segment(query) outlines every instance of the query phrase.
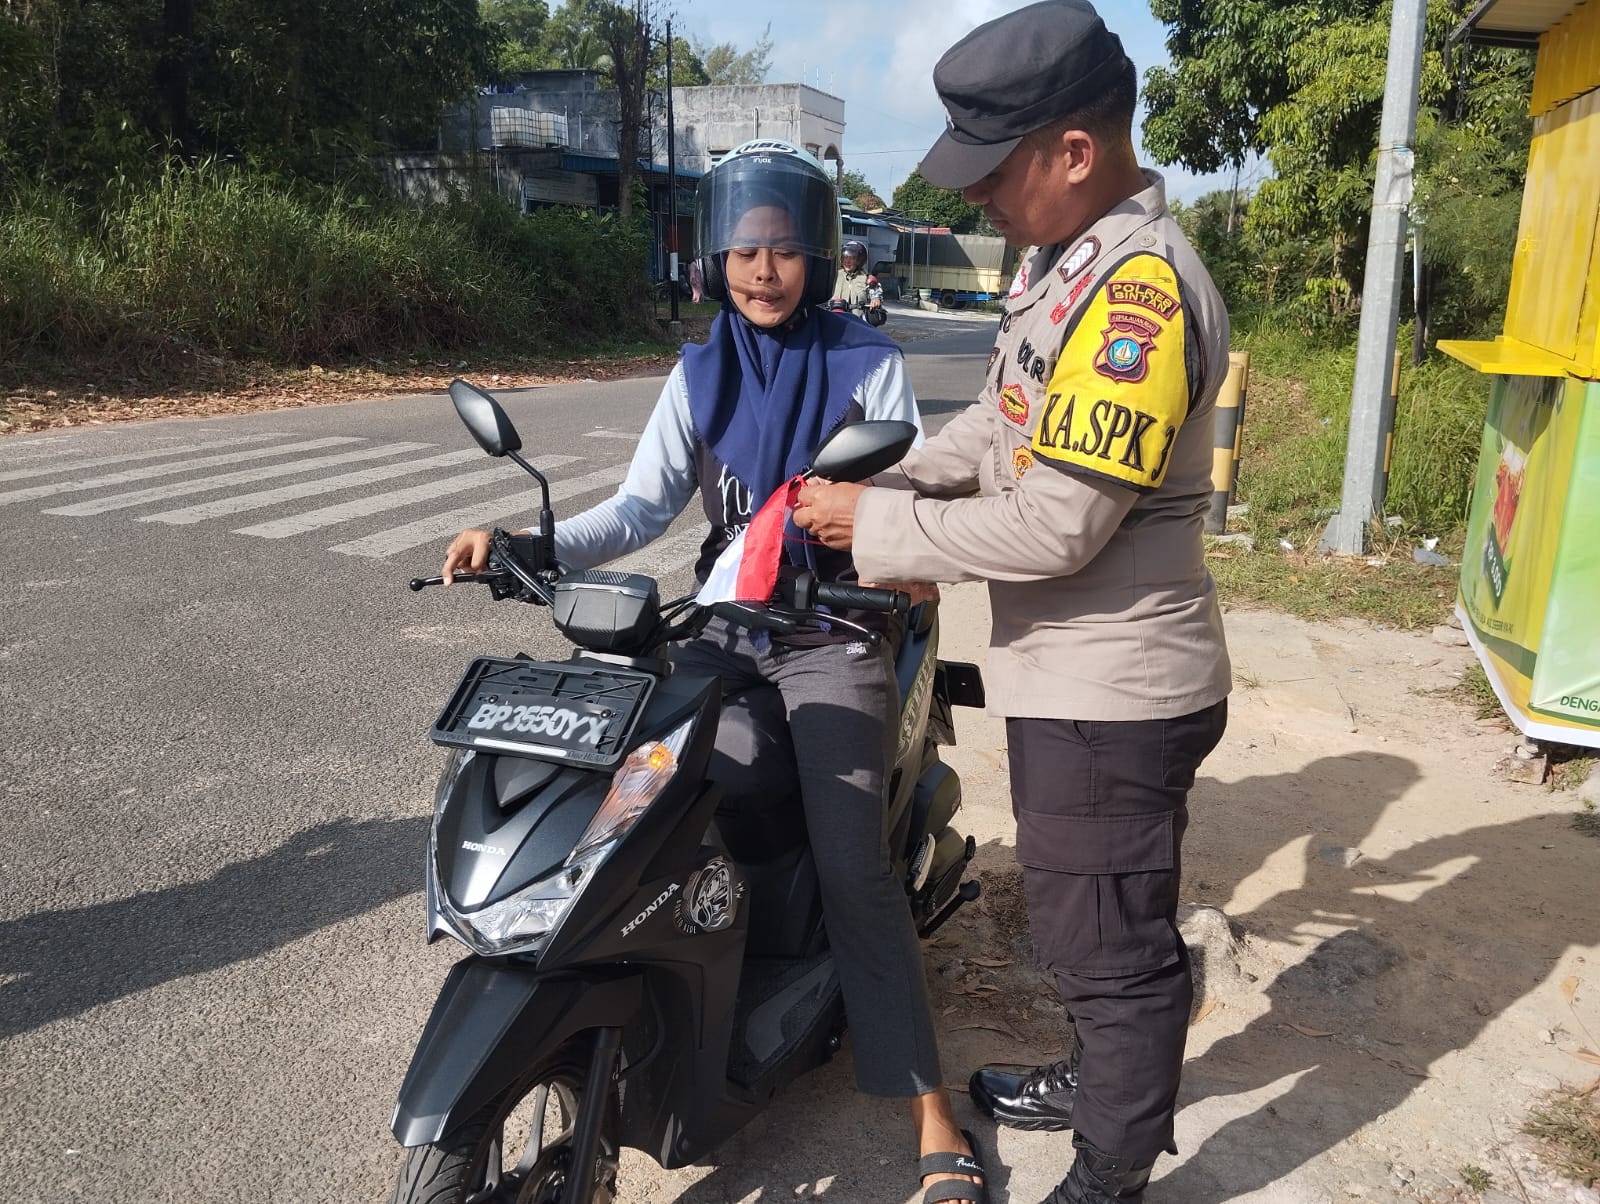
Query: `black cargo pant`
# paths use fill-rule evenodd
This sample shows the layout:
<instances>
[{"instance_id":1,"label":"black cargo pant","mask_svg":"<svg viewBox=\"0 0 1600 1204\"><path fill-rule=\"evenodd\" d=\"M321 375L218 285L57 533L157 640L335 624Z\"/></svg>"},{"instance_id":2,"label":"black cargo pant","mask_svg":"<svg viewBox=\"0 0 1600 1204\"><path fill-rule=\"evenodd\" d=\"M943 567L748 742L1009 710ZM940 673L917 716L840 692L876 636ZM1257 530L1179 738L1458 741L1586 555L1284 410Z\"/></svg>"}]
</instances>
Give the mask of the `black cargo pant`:
<instances>
[{"instance_id":1,"label":"black cargo pant","mask_svg":"<svg viewBox=\"0 0 1600 1204\"><path fill-rule=\"evenodd\" d=\"M782 697L777 723L787 722L806 828L816 864L826 929L841 983L859 1090L879 1096L915 1096L941 1087L942 1074L923 961L904 887L894 872L889 852L884 784L898 738L899 692L887 647L837 643L805 648L756 647L748 633L714 619L701 638L673 647L675 665L722 677L725 694L724 722L719 726L712 774L735 788L753 759L782 755L766 745L784 734L732 713L750 701L739 696L756 687L772 685Z\"/></svg>"},{"instance_id":2,"label":"black cargo pant","mask_svg":"<svg viewBox=\"0 0 1600 1204\"><path fill-rule=\"evenodd\" d=\"M1174 719L1126 722L1012 718L1007 725L1018 862L1023 868L1031 932L1039 961L1054 974L1065 1008L1075 1024L1082 1054L1072 1123L1078 1135L1101 1151L1142 1161L1173 1150L1173 1115L1193 994L1190 959L1176 925L1187 796L1199 765L1218 743L1226 725L1226 701Z\"/></svg>"}]
</instances>

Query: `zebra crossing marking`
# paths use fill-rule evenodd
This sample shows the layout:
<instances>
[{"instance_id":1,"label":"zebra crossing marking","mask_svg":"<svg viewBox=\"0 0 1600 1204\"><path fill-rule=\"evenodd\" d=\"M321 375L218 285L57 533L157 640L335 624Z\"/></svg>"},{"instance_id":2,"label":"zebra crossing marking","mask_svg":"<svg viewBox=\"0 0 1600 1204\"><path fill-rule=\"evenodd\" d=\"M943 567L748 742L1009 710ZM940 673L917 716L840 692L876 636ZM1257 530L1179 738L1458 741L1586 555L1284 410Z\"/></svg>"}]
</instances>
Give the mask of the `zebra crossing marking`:
<instances>
[{"instance_id":1,"label":"zebra crossing marking","mask_svg":"<svg viewBox=\"0 0 1600 1204\"><path fill-rule=\"evenodd\" d=\"M540 492L535 487L488 502L463 507L332 547L330 551L373 559L382 559L456 533L465 528L493 522L514 515L536 514L540 503ZM611 466L577 477L550 482L551 503L619 483L627 477L628 465Z\"/></svg>"},{"instance_id":2,"label":"zebra crossing marking","mask_svg":"<svg viewBox=\"0 0 1600 1204\"><path fill-rule=\"evenodd\" d=\"M482 459L483 454L477 447L416 460L358 471L262 491L231 496L140 517L139 521L177 525L188 524L361 486L405 475Z\"/></svg>"},{"instance_id":3,"label":"zebra crossing marking","mask_svg":"<svg viewBox=\"0 0 1600 1204\"><path fill-rule=\"evenodd\" d=\"M127 470L100 477L35 486L0 493L0 505L6 505L69 492L78 492L177 474L197 469L264 459L291 453L365 442L361 437L324 437L315 439L182 461Z\"/></svg>"},{"instance_id":4,"label":"zebra crossing marking","mask_svg":"<svg viewBox=\"0 0 1600 1204\"><path fill-rule=\"evenodd\" d=\"M272 539L281 539L413 504L492 483L503 483L507 475L520 472L512 465L502 463L490 469L451 477L417 486L363 498L239 529L234 533ZM581 459L573 456L552 456L543 458L547 467L555 467Z\"/></svg>"},{"instance_id":5,"label":"zebra crossing marking","mask_svg":"<svg viewBox=\"0 0 1600 1204\"><path fill-rule=\"evenodd\" d=\"M658 578L687 564L693 564L706 538L705 529L691 529L675 534L667 534L642 548L600 566L609 571L628 573L639 573Z\"/></svg>"},{"instance_id":6,"label":"zebra crossing marking","mask_svg":"<svg viewBox=\"0 0 1600 1204\"><path fill-rule=\"evenodd\" d=\"M287 476L311 472L319 469L428 449L436 445L425 443L396 443L361 449L329 456L294 460L284 463L142 489L45 510L41 513L78 517L98 514L156 501Z\"/></svg>"},{"instance_id":7,"label":"zebra crossing marking","mask_svg":"<svg viewBox=\"0 0 1600 1204\"><path fill-rule=\"evenodd\" d=\"M211 440L197 443L179 444L161 448L74 461L69 458L47 467L38 466L0 471L0 482L31 478L66 472L76 472L91 468L174 455L181 455L250 443L258 443L268 439L284 437L279 433L268 433Z\"/></svg>"}]
</instances>

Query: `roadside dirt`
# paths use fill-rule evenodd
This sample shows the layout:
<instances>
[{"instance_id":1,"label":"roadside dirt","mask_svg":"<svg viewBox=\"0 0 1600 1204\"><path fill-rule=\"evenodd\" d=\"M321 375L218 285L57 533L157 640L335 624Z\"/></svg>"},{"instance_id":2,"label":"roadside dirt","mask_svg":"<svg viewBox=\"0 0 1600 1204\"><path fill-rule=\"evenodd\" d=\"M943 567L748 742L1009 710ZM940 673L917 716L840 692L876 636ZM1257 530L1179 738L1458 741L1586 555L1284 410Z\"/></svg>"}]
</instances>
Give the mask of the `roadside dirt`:
<instances>
[{"instance_id":1,"label":"roadside dirt","mask_svg":"<svg viewBox=\"0 0 1600 1204\"><path fill-rule=\"evenodd\" d=\"M167 370L152 378L126 375L125 369L110 365L51 375L50 383L0 384L0 436L50 429L179 416L229 415L443 391L456 376L468 375L492 388L516 389L588 379L605 380L667 371L676 360L676 349L663 349L661 353L535 361L510 358L374 363L328 367L285 368L228 361L196 354L182 370Z\"/></svg>"},{"instance_id":2,"label":"roadside dirt","mask_svg":"<svg viewBox=\"0 0 1600 1204\"><path fill-rule=\"evenodd\" d=\"M1420 635L1351 622L1314 625L1273 612L1232 610L1226 620L1236 677L1228 734L1194 788L1185 854L1185 897L1203 910L1188 931L1204 949L1208 977L1191 1031L1178 1123L1179 1157L1162 1159L1146 1204L1516 1201L1520 1204L1600 1204L1600 1194L1550 1173L1519 1129L1540 1095L1563 1084L1586 1085L1600 1075L1600 842L1572 830L1575 796L1497 779L1492 771L1517 738L1444 694L1470 663L1470 653ZM964 828L977 838L984 899L960 913L932 943L927 955L949 1084L961 1090L971 1069L990 1061L1043 1061L1063 1049L1064 1022L1049 983L1032 967L1008 802L1002 722L962 711L951 759L965 784ZM622 1201L632 1204L724 1204L819 1198L848 1203L918 1200L904 1105L855 1094L846 1053L784 1095L707 1166L667 1173L635 1154L625 1160ZM1035 1204L1046 1197L1072 1157L1066 1137L995 1130L958 1094L958 1111L989 1159L994 1204ZM944 654L982 662L989 621L983 590L966 585L946 592Z\"/></svg>"},{"instance_id":3,"label":"roadside dirt","mask_svg":"<svg viewBox=\"0 0 1600 1204\"><path fill-rule=\"evenodd\" d=\"M623 356L597 356L534 360L511 357L394 361L291 368L227 360L200 353L182 353L181 362L145 377L116 362L51 372L24 382L0 372L0 436L45 430L168 417L230 415L443 391L456 376L465 375L489 388L516 389L586 380L606 380L668 372L678 358L678 343L663 345L660 351ZM948 317L895 306L883 332L902 344L949 333ZM705 341L711 319L697 316L683 320L681 341Z\"/></svg>"}]
</instances>

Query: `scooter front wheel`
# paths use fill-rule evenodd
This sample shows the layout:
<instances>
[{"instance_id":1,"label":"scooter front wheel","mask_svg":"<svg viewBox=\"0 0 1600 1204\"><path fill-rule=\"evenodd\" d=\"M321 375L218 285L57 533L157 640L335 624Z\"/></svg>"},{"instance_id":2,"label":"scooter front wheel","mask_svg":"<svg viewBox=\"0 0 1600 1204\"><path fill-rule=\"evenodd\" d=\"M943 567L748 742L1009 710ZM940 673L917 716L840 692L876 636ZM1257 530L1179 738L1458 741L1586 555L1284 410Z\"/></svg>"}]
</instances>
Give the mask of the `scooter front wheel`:
<instances>
[{"instance_id":1,"label":"scooter front wheel","mask_svg":"<svg viewBox=\"0 0 1600 1204\"><path fill-rule=\"evenodd\" d=\"M589 1041L579 1034L530 1071L522 1081L439 1142L411 1149L391 1197L391 1204L562 1204L572 1172L573 1145L588 1075ZM618 1159L617 1115L614 1103L608 1100L598 1155L594 1164L585 1204L615 1204Z\"/></svg>"}]
</instances>

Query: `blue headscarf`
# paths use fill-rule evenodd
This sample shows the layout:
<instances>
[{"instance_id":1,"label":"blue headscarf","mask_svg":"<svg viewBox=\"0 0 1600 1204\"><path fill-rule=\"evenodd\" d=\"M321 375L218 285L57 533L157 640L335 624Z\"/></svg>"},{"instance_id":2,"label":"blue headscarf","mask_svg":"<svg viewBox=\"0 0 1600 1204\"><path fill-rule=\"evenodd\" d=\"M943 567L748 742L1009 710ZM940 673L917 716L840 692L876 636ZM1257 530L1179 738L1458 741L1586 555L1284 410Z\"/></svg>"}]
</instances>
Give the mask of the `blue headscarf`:
<instances>
[{"instance_id":1,"label":"blue headscarf","mask_svg":"<svg viewBox=\"0 0 1600 1204\"><path fill-rule=\"evenodd\" d=\"M865 379L895 352L897 344L859 319L811 307L801 309L789 323L769 331L754 327L729 302L713 322L707 343L685 345L682 357L691 415L698 436L751 493L754 507L759 508L783 482L808 467L818 445L842 420Z\"/></svg>"}]
</instances>

